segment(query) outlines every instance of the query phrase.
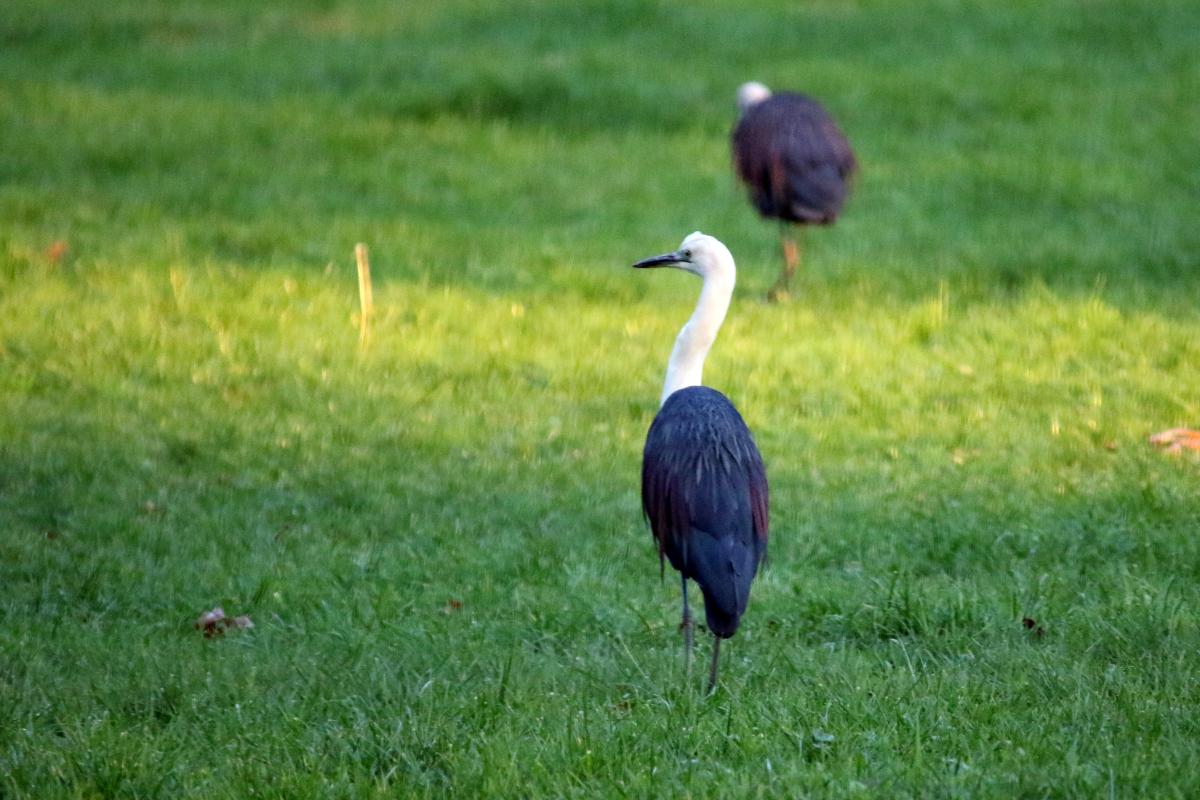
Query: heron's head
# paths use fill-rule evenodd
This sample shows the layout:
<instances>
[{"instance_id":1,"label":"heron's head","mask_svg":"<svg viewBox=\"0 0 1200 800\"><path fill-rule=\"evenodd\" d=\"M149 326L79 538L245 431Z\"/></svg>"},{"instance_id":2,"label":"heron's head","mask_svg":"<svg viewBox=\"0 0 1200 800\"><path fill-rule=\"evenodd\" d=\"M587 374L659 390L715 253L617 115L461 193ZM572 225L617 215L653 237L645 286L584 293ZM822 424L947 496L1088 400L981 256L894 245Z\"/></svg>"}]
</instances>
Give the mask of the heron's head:
<instances>
[{"instance_id":1,"label":"heron's head","mask_svg":"<svg viewBox=\"0 0 1200 800\"><path fill-rule=\"evenodd\" d=\"M733 256L724 244L714 237L696 231L688 235L676 251L644 259L633 264L635 268L671 267L684 270L705 278L717 276L734 277L735 271Z\"/></svg>"},{"instance_id":2,"label":"heron's head","mask_svg":"<svg viewBox=\"0 0 1200 800\"><path fill-rule=\"evenodd\" d=\"M753 81L742 84L737 91L737 106L739 115L743 115L752 107L772 96L768 87L759 82Z\"/></svg>"}]
</instances>

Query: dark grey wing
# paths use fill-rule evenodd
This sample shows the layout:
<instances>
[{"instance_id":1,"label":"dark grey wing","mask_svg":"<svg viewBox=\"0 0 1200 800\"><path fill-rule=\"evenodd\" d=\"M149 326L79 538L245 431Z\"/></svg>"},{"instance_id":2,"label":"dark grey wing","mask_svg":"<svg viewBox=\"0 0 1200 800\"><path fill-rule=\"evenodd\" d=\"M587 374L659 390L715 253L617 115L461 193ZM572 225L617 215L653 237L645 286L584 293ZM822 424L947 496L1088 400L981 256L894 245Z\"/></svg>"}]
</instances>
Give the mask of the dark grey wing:
<instances>
[{"instance_id":1,"label":"dark grey wing","mask_svg":"<svg viewBox=\"0 0 1200 800\"><path fill-rule=\"evenodd\" d=\"M696 456L695 450L682 446L691 439L691 428L686 414L678 413L679 409L668 401L653 420L644 446L642 470L642 497L643 511L658 546L661 572L664 558L668 556L675 570L684 570L681 561L682 545L691 527L687 493L682 478L690 469L688 465Z\"/></svg>"},{"instance_id":2,"label":"dark grey wing","mask_svg":"<svg viewBox=\"0 0 1200 800\"><path fill-rule=\"evenodd\" d=\"M767 547L769 500L765 467L748 428L732 404L720 393L705 387L691 387L672 394L657 416L647 438L643 464L643 507L663 556L686 577L696 580L704 594L709 629L718 636L731 636L745 611L751 583Z\"/></svg>"}]
</instances>

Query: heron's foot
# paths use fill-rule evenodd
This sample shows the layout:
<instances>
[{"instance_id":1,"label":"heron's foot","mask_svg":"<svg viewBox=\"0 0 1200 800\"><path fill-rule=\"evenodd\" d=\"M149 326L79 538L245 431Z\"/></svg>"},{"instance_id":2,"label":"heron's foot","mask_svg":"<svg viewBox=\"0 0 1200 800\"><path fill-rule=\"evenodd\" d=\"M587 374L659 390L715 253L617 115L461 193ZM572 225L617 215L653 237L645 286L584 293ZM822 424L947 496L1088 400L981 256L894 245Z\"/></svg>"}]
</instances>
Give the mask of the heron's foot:
<instances>
[{"instance_id":1,"label":"heron's foot","mask_svg":"<svg viewBox=\"0 0 1200 800\"><path fill-rule=\"evenodd\" d=\"M679 628L683 633L684 639L684 660L689 681L692 673L693 636L694 623L690 613L685 613L681 621Z\"/></svg>"},{"instance_id":2,"label":"heron's foot","mask_svg":"<svg viewBox=\"0 0 1200 800\"><path fill-rule=\"evenodd\" d=\"M714 642L709 676L706 691L710 696L715 690L717 685L718 679L719 656L720 650L720 639L714 636Z\"/></svg>"},{"instance_id":3,"label":"heron's foot","mask_svg":"<svg viewBox=\"0 0 1200 800\"><path fill-rule=\"evenodd\" d=\"M790 290L787 285L777 284L767 291L766 298L767 302L771 303L780 302L789 302L791 298Z\"/></svg>"},{"instance_id":4,"label":"heron's foot","mask_svg":"<svg viewBox=\"0 0 1200 800\"><path fill-rule=\"evenodd\" d=\"M680 622L679 629L683 634L686 648L690 654L693 644L694 621L690 615L685 615Z\"/></svg>"}]
</instances>

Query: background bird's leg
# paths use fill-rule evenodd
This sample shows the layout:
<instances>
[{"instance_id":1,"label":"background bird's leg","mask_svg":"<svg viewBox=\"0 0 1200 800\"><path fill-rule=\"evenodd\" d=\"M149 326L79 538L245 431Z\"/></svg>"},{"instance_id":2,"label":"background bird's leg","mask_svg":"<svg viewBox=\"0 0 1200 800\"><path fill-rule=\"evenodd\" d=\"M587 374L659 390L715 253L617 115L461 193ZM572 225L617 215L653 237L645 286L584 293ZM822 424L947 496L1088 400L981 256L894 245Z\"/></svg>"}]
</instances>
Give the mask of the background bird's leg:
<instances>
[{"instance_id":1,"label":"background bird's leg","mask_svg":"<svg viewBox=\"0 0 1200 800\"><path fill-rule=\"evenodd\" d=\"M688 673L690 678L691 671L693 642L693 633L694 625L688 602L688 595L687 578L681 575L683 602L682 619L680 627L684 633L685 653L685 657Z\"/></svg>"},{"instance_id":2,"label":"background bird's leg","mask_svg":"<svg viewBox=\"0 0 1200 800\"><path fill-rule=\"evenodd\" d=\"M714 636L714 641L708 686L708 690L710 693L715 689L717 678L719 662L720 638Z\"/></svg>"},{"instance_id":3,"label":"background bird's leg","mask_svg":"<svg viewBox=\"0 0 1200 800\"><path fill-rule=\"evenodd\" d=\"M774 285L768 292L768 299L772 301L786 299L790 293L790 282L800 264L800 247L793 225L783 221L780 228L781 247L784 259L784 265L779 277Z\"/></svg>"}]
</instances>

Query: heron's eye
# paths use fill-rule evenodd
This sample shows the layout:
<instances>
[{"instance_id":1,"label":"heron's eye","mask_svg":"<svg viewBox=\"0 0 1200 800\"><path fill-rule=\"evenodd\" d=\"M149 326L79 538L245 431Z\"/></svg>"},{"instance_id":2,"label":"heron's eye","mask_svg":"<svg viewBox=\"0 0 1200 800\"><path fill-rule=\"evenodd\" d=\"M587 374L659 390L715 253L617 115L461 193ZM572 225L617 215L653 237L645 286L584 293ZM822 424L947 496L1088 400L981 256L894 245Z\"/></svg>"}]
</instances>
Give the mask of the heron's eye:
<instances>
[{"instance_id":1,"label":"heron's eye","mask_svg":"<svg viewBox=\"0 0 1200 800\"><path fill-rule=\"evenodd\" d=\"M689 249L683 251L683 254L684 258L690 261L692 257L692 251Z\"/></svg>"}]
</instances>

